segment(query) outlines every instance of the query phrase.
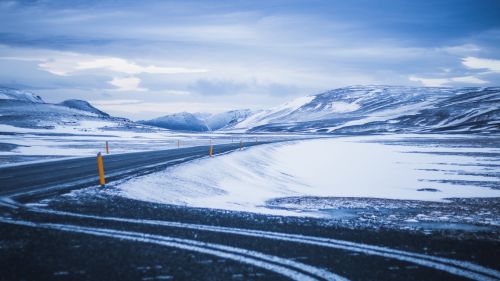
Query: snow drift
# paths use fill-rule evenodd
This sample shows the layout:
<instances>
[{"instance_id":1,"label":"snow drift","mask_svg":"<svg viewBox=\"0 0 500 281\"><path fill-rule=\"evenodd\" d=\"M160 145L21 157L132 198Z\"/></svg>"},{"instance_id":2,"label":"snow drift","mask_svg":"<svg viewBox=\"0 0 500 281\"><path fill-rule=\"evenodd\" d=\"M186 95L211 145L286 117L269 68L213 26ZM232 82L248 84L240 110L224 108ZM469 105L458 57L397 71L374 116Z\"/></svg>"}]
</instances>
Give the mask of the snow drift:
<instances>
[{"instance_id":1,"label":"snow drift","mask_svg":"<svg viewBox=\"0 0 500 281\"><path fill-rule=\"evenodd\" d=\"M456 155L447 156L445 164L439 152L448 152L448 148L421 147L386 145L379 143L368 143L367 140L383 140L389 137L366 138L360 137L299 141L253 147L242 152L237 152L213 158L197 160L170 168L164 171L136 178L117 185L117 192L124 197L153 202L242 211L276 214L299 214L301 213L285 212L270 208L265 204L268 200L291 196L358 197L441 201L445 198L458 197L500 197L500 191L472 183L480 181L491 181L489 177L478 175L444 173L443 170L467 170L475 174L485 168L483 164L492 163L488 160L479 160L472 156L460 155L460 152L488 152L492 148L454 148ZM433 153L407 153L416 150ZM453 180L465 182L461 184L452 184Z\"/></svg>"}]
</instances>

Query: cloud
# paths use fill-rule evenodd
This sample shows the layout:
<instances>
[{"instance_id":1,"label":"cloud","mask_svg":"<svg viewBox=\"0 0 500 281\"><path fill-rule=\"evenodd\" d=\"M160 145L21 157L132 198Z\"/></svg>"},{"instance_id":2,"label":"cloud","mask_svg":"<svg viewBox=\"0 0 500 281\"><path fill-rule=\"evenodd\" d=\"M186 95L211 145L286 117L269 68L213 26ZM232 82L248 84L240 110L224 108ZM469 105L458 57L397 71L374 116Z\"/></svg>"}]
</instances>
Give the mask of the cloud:
<instances>
[{"instance_id":1,"label":"cloud","mask_svg":"<svg viewBox=\"0 0 500 281\"><path fill-rule=\"evenodd\" d=\"M433 87L438 87L442 86L447 83L451 81L450 80L446 78L425 78L414 76L410 76L409 79L411 81L419 82L423 84L424 86Z\"/></svg>"},{"instance_id":2,"label":"cloud","mask_svg":"<svg viewBox=\"0 0 500 281\"><path fill-rule=\"evenodd\" d=\"M176 90L165 90L163 91L162 92L169 95L183 96L186 96L191 94L192 93L188 91Z\"/></svg>"},{"instance_id":3,"label":"cloud","mask_svg":"<svg viewBox=\"0 0 500 281\"><path fill-rule=\"evenodd\" d=\"M159 66L145 63L141 64L123 58L110 56L100 56L74 52L68 52L39 49L17 49L5 47L0 44L0 59L5 60L18 61L37 62L40 69L59 76L67 76L92 71L94 74L96 71L118 73L130 75L145 74L180 74L203 73L209 72L211 70L204 68L181 67L177 66L173 67ZM12 55L5 55L10 53Z\"/></svg>"},{"instance_id":4,"label":"cloud","mask_svg":"<svg viewBox=\"0 0 500 281\"><path fill-rule=\"evenodd\" d=\"M459 45L443 47L442 50L451 54L458 55L462 56L467 55L475 54L481 51L482 49L478 46L474 44L462 44L464 45Z\"/></svg>"},{"instance_id":5,"label":"cloud","mask_svg":"<svg viewBox=\"0 0 500 281\"><path fill-rule=\"evenodd\" d=\"M121 78L116 77L114 78L108 83L116 87L118 91L147 91L147 89L145 88L140 88L139 85L141 81L139 78L135 77L131 77Z\"/></svg>"},{"instance_id":6,"label":"cloud","mask_svg":"<svg viewBox=\"0 0 500 281\"><path fill-rule=\"evenodd\" d=\"M47 71L56 75L66 76L84 71L95 70L101 70L133 75L142 73L155 74L172 74L195 73L202 73L207 72L210 70L198 68L174 67L162 67L154 65L140 65L136 63L128 61L124 59L115 57L99 57L81 54L69 53L61 53L60 55L54 58L47 59L38 66Z\"/></svg>"},{"instance_id":7,"label":"cloud","mask_svg":"<svg viewBox=\"0 0 500 281\"><path fill-rule=\"evenodd\" d=\"M410 76L409 79L411 81L419 82L423 84L424 86L433 87L439 87L448 85L454 83L454 82L470 84L484 84L489 83L488 81L480 79L480 78L473 76L462 76L458 77L440 78L425 78L414 76Z\"/></svg>"},{"instance_id":8,"label":"cloud","mask_svg":"<svg viewBox=\"0 0 500 281\"><path fill-rule=\"evenodd\" d=\"M490 82L483 80L474 76L464 76L462 77L455 77L450 79L451 81L456 82L460 82L474 84L485 84Z\"/></svg>"},{"instance_id":9,"label":"cloud","mask_svg":"<svg viewBox=\"0 0 500 281\"><path fill-rule=\"evenodd\" d=\"M487 69L490 71L496 72L500 72L500 60L491 59L487 59L474 57L467 57L462 59L462 64L469 68L474 69Z\"/></svg>"},{"instance_id":10,"label":"cloud","mask_svg":"<svg viewBox=\"0 0 500 281\"><path fill-rule=\"evenodd\" d=\"M141 100L129 99L115 99L113 100L93 100L89 102L92 104L102 106L125 105L126 104L135 104L143 102Z\"/></svg>"},{"instance_id":11,"label":"cloud","mask_svg":"<svg viewBox=\"0 0 500 281\"><path fill-rule=\"evenodd\" d=\"M190 89L199 93L203 95L227 95L234 94L239 92L243 89L249 87L243 83L239 83L232 81L217 81L213 80L211 81L202 79L197 81L190 88Z\"/></svg>"},{"instance_id":12,"label":"cloud","mask_svg":"<svg viewBox=\"0 0 500 281\"><path fill-rule=\"evenodd\" d=\"M105 57L106 58L101 58L77 62L77 64L74 71L82 70L97 69L106 69L112 71L124 73L129 74L138 74L142 73L157 74L168 74L191 73L200 73L207 72L207 69L199 69L180 67L160 67L153 65L143 66L133 63L121 58Z\"/></svg>"}]
</instances>

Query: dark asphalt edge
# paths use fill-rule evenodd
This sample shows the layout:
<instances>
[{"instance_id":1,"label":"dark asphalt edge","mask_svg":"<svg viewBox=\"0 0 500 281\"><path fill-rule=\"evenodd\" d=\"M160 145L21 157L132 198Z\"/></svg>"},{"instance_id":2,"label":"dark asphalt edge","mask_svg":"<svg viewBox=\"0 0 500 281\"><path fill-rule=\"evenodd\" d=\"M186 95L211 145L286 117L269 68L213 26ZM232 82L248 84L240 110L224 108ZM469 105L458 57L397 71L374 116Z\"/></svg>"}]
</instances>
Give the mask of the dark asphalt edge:
<instances>
[{"instance_id":1,"label":"dark asphalt edge","mask_svg":"<svg viewBox=\"0 0 500 281\"><path fill-rule=\"evenodd\" d=\"M94 176L49 186L40 186L36 190L8 192L10 191L1 192L0 202L6 205L11 205L15 202L24 203L28 202L32 200L42 199L48 196L63 194L70 191L87 187L98 185L98 175L96 170L96 175ZM145 166L127 169L122 171L117 171L106 175L106 181L107 183L132 177L133 176L140 176L156 172L171 166L191 161L197 159L208 157L208 151L206 157L201 154L197 154L192 156L182 156L177 159L173 159ZM213 146L214 150L214 155L220 155L236 151L240 148L238 144L220 144ZM242 149L249 147L266 144L290 141L296 140L285 140L283 141L262 142L252 143L245 143ZM210 146L188 147L191 148L196 148L209 150ZM56 164L65 160L51 161L52 164ZM120 154L118 155L137 154L137 152ZM176 151L179 149L170 149L165 151ZM227 145L235 147L227 148ZM218 152L217 148L223 150Z\"/></svg>"}]
</instances>

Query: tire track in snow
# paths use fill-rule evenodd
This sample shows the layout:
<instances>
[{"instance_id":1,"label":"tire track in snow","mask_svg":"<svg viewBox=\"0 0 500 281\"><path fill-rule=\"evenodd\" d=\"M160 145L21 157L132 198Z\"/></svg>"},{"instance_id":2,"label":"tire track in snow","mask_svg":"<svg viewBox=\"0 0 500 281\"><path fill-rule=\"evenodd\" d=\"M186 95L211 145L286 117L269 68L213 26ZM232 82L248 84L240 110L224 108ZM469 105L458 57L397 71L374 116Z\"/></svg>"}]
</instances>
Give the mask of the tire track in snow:
<instances>
[{"instance_id":1,"label":"tire track in snow","mask_svg":"<svg viewBox=\"0 0 500 281\"><path fill-rule=\"evenodd\" d=\"M89 215L36 208L31 208L32 211L65 216L69 216L119 222L181 228L222 233L284 241L356 252L364 254L384 257L415 264L441 271L447 272L454 275L480 281L491 281L500 280L500 272L470 262L457 260L393 249L385 247L329 238L274 232L237 228L224 227L195 224L154 220L147 220Z\"/></svg>"},{"instance_id":2,"label":"tire track in snow","mask_svg":"<svg viewBox=\"0 0 500 281\"><path fill-rule=\"evenodd\" d=\"M0 222L10 224L39 228L86 234L103 237L115 238L137 242L140 242L181 249L224 258L247 264L271 271L289 278L293 280L303 280L307 281L324 280L328 280L349 281L350 280L326 270L291 260L250 250L217 244L166 236L149 234L137 232L125 231L103 228L86 227L68 224L38 223L27 221L0 218Z\"/></svg>"}]
</instances>

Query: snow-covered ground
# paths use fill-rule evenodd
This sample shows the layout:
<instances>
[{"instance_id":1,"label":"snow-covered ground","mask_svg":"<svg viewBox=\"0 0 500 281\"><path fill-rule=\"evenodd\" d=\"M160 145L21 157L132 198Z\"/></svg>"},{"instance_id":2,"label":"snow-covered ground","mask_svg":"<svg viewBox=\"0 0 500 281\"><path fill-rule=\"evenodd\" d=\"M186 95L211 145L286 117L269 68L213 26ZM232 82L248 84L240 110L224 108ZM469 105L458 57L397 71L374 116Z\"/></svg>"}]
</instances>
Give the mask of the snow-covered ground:
<instances>
[{"instance_id":1,"label":"snow-covered ground","mask_svg":"<svg viewBox=\"0 0 500 281\"><path fill-rule=\"evenodd\" d=\"M110 192L129 198L153 202L271 214L319 216L318 212L309 211L323 208L305 200L303 207L295 201L293 208L277 208L269 203L277 198L292 197L345 197L378 198L447 202L446 198L500 197L500 160L498 156L500 151L493 138L482 139L483 145L472 137L462 136L443 136L388 135L380 136L346 137L298 141L259 146L213 158L200 159L159 172L118 183Z\"/></svg>"},{"instance_id":2,"label":"snow-covered ground","mask_svg":"<svg viewBox=\"0 0 500 281\"><path fill-rule=\"evenodd\" d=\"M9 165L31 161L42 161L65 157L75 157L94 156L99 152L104 152L106 141L108 141L110 153L115 154L120 153L169 149L180 147L185 147L236 142L241 139L245 142L253 142L256 138L260 141L299 137L304 136L287 134L269 134L265 135L243 134L236 135L213 132L197 133L179 132L146 126L134 125L135 127L128 128L117 122L101 120L83 120L75 124L60 124L49 129L43 128L22 128L4 124L0 124L0 166Z\"/></svg>"}]
</instances>

